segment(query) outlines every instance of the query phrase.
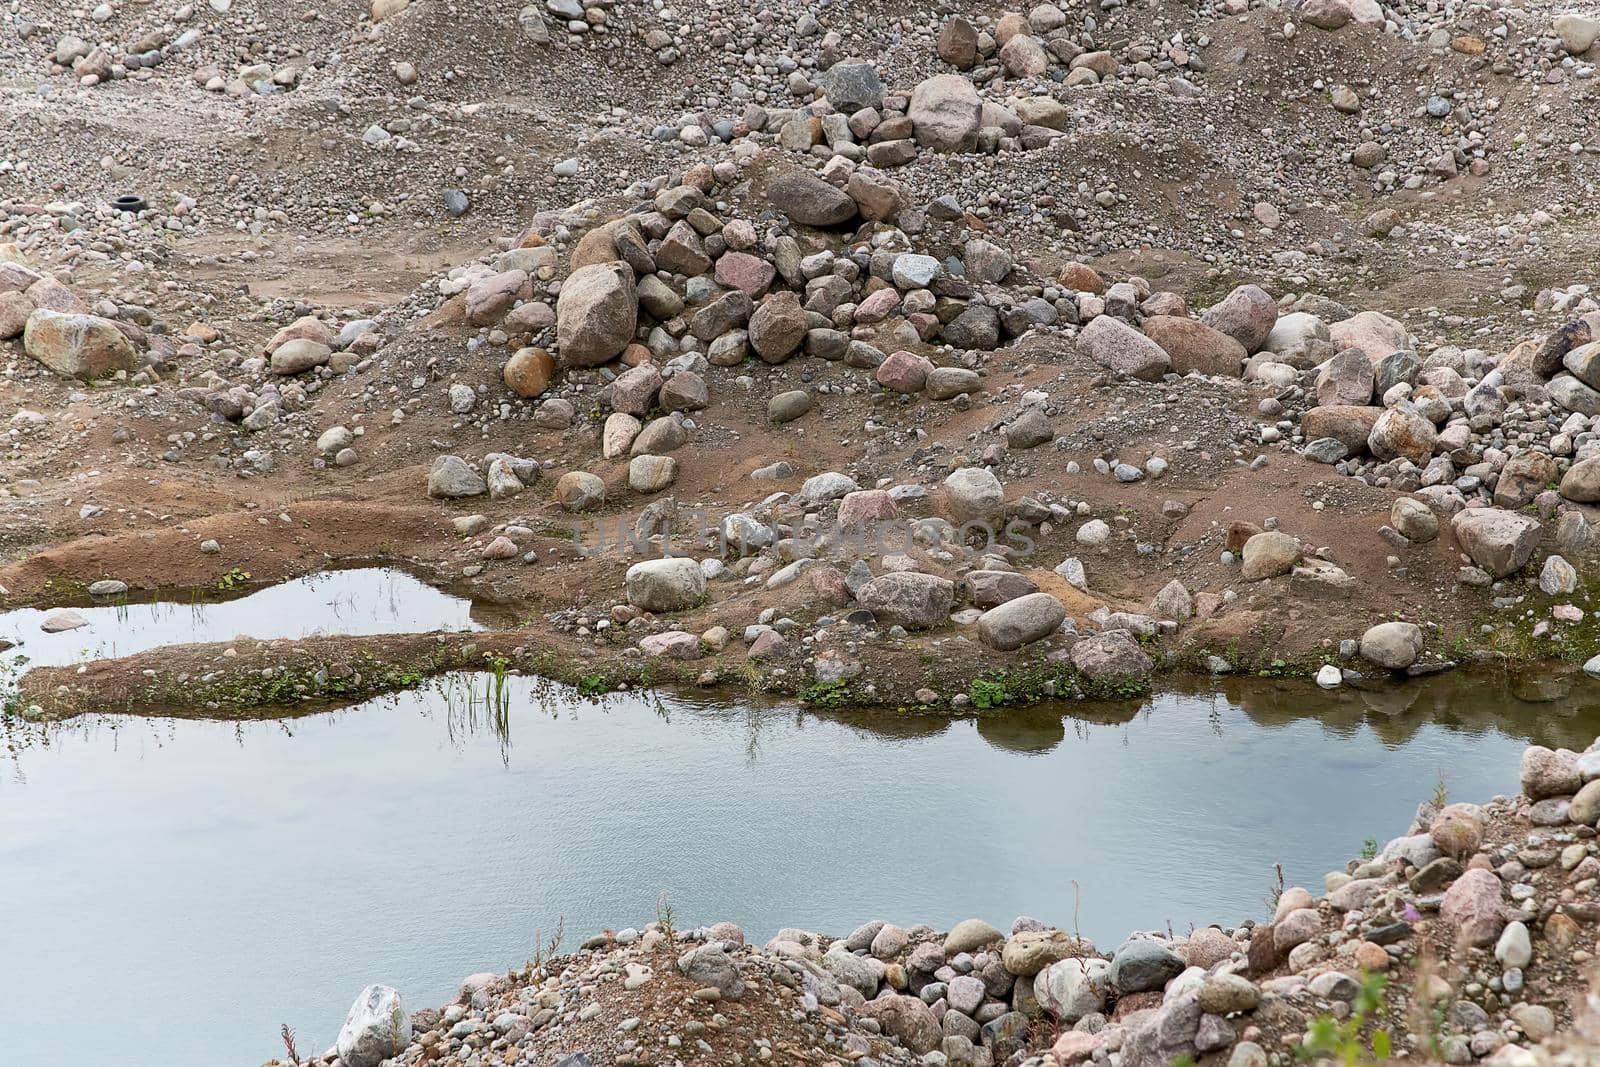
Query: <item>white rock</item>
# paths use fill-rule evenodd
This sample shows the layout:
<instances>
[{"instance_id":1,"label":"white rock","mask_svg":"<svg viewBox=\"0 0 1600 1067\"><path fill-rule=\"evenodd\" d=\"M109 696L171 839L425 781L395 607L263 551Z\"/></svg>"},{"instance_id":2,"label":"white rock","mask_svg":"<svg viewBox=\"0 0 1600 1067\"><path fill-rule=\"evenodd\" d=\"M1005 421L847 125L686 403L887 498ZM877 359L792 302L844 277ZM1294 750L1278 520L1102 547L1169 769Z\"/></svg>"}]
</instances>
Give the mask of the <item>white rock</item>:
<instances>
[{"instance_id":1,"label":"white rock","mask_svg":"<svg viewBox=\"0 0 1600 1067\"><path fill-rule=\"evenodd\" d=\"M353 1004L336 1041L337 1053L347 1067L376 1067L381 1061L397 1054L410 1042L412 1035L410 1018L397 991L391 987L374 984L365 988Z\"/></svg>"}]
</instances>

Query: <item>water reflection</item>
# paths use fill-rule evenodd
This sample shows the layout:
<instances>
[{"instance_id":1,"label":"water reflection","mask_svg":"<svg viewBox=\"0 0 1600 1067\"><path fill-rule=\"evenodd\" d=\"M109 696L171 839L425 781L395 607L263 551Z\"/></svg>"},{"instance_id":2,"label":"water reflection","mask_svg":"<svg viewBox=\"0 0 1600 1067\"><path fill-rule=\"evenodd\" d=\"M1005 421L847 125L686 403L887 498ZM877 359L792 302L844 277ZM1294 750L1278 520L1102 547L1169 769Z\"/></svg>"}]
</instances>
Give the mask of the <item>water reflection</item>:
<instances>
[{"instance_id":1,"label":"water reflection","mask_svg":"<svg viewBox=\"0 0 1600 1067\"><path fill-rule=\"evenodd\" d=\"M218 599L225 591L191 592L185 597L98 605L85 601L69 605L89 622L86 626L57 633L44 633L39 627L49 611L29 608L0 613L0 640L18 646L4 658L10 662L32 666L56 666L126 656L160 647L247 637L264 640L334 634L351 636L416 632L479 630L493 620L493 610L435 588L404 571L392 568L358 568L321 572L261 589L231 600Z\"/></svg>"},{"instance_id":2,"label":"water reflection","mask_svg":"<svg viewBox=\"0 0 1600 1067\"><path fill-rule=\"evenodd\" d=\"M463 974L522 962L537 930L564 924L574 936L646 922L663 888L686 924L733 918L758 939L787 924L840 933L871 917L946 925L975 914L1003 926L1019 913L1068 922L1080 884L1084 933L1109 943L1133 929L1258 918L1277 862L1291 881L1310 885L1358 851L1364 838L1397 835L1443 771L1460 800L1515 790L1519 751L1528 741L1580 748L1600 732L1600 711L1590 699L1529 705L1482 677L1447 677L1392 690L1322 694L1304 683L1243 680L1110 705L1063 704L965 721L694 694L622 693L592 699L546 681L477 671L337 710L248 723L91 716L58 723L0 723L0 898L28 922L1 926L0 1006L8 1053L19 1062L141 1062L129 1050L158 1049L162 1065L261 1062L286 1021L314 1048L328 1045L353 994L371 980L396 984L415 1005L444 1003ZM109 974L120 992L90 1027L72 1026L84 973Z\"/></svg>"}]
</instances>

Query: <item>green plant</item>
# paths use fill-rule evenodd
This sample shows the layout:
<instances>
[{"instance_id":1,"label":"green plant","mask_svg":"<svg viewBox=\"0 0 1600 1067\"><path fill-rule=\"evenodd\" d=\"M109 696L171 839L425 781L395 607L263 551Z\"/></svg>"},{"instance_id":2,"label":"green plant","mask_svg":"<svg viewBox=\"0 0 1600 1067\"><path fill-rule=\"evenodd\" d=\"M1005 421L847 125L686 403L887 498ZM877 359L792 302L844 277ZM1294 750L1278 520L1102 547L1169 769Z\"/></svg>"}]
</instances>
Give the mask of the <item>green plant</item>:
<instances>
[{"instance_id":1,"label":"green plant","mask_svg":"<svg viewBox=\"0 0 1600 1067\"><path fill-rule=\"evenodd\" d=\"M1378 842L1373 838L1364 839L1360 855L1363 860L1370 861L1376 857L1378 849Z\"/></svg>"},{"instance_id":2,"label":"green plant","mask_svg":"<svg viewBox=\"0 0 1600 1067\"><path fill-rule=\"evenodd\" d=\"M235 566L220 577L216 584L218 591L227 592L250 581L251 574L237 566Z\"/></svg>"},{"instance_id":3,"label":"green plant","mask_svg":"<svg viewBox=\"0 0 1600 1067\"><path fill-rule=\"evenodd\" d=\"M803 690L800 695L801 702L811 706L825 708L841 708L848 702L849 692L846 683L841 681L815 683Z\"/></svg>"},{"instance_id":4,"label":"green plant","mask_svg":"<svg viewBox=\"0 0 1600 1067\"><path fill-rule=\"evenodd\" d=\"M969 697L974 707L980 710L986 710L1001 707L1006 701L1006 691L1003 682L986 679L973 679L969 689Z\"/></svg>"},{"instance_id":5,"label":"green plant","mask_svg":"<svg viewBox=\"0 0 1600 1067\"><path fill-rule=\"evenodd\" d=\"M1436 810L1441 810L1448 804L1448 788L1446 774L1440 770L1431 799L1431 803Z\"/></svg>"},{"instance_id":6,"label":"green plant","mask_svg":"<svg viewBox=\"0 0 1600 1067\"><path fill-rule=\"evenodd\" d=\"M580 676L576 681L576 687L580 695L586 697L592 697L602 695L610 691L611 687L609 680L603 673L596 672Z\"/></svg>"},{"instance_id":7,"label":"green plant","mask_svg":"<svg viewBox=\"0 0 1600 1067\"><path fill-rule=\"evenodd\" d=\"M1362 1040L1362 1031L1369 1018L1382 1006L1387 977L1380 973L1368 973L1363 976L1361 987L1354 1000L1349 1017L1341 1022L1328 1015L1321 1015L1311 1022L1304 1041L1296 1050L1297 1058L1306 1062L1330 1058L1344 1067L1366 1067L1389 1062L1392 1051L1392 1037L1386 1028L1372 1031L1370 1042Z\"/></svg>"}]
</instances>

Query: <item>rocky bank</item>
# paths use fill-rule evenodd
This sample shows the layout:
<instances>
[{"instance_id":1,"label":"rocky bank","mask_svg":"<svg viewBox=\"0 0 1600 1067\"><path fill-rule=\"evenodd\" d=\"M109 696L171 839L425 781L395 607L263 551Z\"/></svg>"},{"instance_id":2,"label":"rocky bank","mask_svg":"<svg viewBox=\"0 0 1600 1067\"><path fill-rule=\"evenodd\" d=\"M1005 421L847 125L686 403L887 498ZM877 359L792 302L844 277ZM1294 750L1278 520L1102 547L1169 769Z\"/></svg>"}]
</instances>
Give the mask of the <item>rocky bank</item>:
<instances>
[{"instance_id":1,"label":"rocky bank","mask_svg":"<svg viewBox=\"0 0 1600 1067\"><path fill-rule=\"evenodd\" d=\"M333 1050L308 1062L370 1067L383 1063L591 1065L705 1063L889 1064L1168 1067L1177 1062L1264 1067L1343 1054L1326 1040L1327 1027L1354 1021L1351 1040L1370 1057L1383 1030L1395 1055L1417 1062L1525 1067L1580 1061L1600 910L1600 744L1581 753L1530 746L1521 758L1519 794L1479 803L1453 802L1440 791L1420 806L1407 832L1327 875L1318 895L1300 886L1278 886L1262 914L1233 926L1135 931L1119 946L1098 947L1072 930L1021 916L1003 931L976 917L945 931L874 920L841 937L785 928L757 946L733 922L677 931L670 915L641 929L606 930L569 955L534 960L510 973L468 976L455 1003L411 1013L395 989L376 985L361 992Z\"/></svg>"}]
</instances>

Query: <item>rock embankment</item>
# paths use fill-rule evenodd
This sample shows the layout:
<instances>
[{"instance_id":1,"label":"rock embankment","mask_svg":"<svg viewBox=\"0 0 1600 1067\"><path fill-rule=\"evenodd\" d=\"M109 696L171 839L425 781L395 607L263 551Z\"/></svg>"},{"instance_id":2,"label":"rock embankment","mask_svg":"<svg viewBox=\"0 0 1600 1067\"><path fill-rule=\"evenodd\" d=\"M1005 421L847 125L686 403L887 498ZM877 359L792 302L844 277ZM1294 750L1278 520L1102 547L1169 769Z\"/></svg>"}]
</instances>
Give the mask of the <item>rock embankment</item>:
<instances>
[{"instance_id":1,"label":"rock embankment","mask_svg":"<svg viewBox=\"0 0 1600 1067\"><path fill-rule=\"evenodd\" d=\"M571 955L535 961L506 975L480 974L466 979L454 1004L406 1014L394 989L373 985L358 997L333 1052L310 1062L372 1067L380 1064L557 1064L567 1067L691 1063L903 1064L1166 1067L1177 1061L1244 1067L1287 1065L1320 1047L1320 1022L1363 1014L1363 1048L1379 1026L1408 1058L1514 1067L1573 1062L1574 1019L1585 1014L1588 971L1600 922L1600 746L1581 753L1529 747L1520 762L1521 793L1480 804L1452 802L1438 789L1404 834L1326 876L1320 895L1296 885L1279 887L1265 916L1228 927L1134 932L1114 948L1025 916L1000 929L974 917L945 930L875 920L841 937L785 928L757 946L733 922L682 932L663 922L596 936Z\"/></svg>"}]
</instances>

